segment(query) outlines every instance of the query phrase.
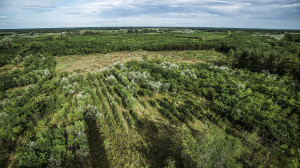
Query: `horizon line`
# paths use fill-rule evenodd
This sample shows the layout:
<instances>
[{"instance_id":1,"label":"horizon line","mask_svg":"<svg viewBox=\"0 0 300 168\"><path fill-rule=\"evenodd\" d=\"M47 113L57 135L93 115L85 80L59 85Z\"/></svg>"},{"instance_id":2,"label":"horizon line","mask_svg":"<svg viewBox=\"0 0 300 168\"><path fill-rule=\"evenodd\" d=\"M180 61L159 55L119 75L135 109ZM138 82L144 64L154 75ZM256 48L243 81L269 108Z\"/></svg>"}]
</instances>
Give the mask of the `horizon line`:
<instances>
[{"instance_id":1,"label":"horizon line","mask_svg":"<svg viewBox=\"0 0 300 168\"><path fill-rule=\"evenodd\" d=\"M45 27L27 28L11 28L1 29L0 27L0 31L5 30L25 30L44 29L79 29L98 28L197 28L201 28L220 29L243 29L260 30L293 30L300 31L300 27L299 29L293 28L264 28L246 27L210 27L192 26L98 26L100 27L94 26L88 26L86 27L80 26L78 27Z\"/></svg>"}]
</instances>

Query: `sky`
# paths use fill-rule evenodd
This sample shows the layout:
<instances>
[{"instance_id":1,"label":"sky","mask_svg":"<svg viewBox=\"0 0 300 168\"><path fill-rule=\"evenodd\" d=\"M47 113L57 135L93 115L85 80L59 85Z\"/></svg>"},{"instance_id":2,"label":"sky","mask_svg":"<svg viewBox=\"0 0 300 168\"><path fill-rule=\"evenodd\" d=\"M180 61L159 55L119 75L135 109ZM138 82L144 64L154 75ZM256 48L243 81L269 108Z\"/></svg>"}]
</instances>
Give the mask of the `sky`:
<instances>
[{"instance_id":1,"label":"sky","mask_svg":"<svg viewBox=\"0 0 300 168\"><path fill-rule=\"evenodd\" d=\"M38 28L75 27L132 27L142 26L161 27L221 27L244 28L260 28L283 29L300 29L300 0L204 0L161 0L157 1L153 0L0 0L0 29Z\"/></svg>"}]
</instances>

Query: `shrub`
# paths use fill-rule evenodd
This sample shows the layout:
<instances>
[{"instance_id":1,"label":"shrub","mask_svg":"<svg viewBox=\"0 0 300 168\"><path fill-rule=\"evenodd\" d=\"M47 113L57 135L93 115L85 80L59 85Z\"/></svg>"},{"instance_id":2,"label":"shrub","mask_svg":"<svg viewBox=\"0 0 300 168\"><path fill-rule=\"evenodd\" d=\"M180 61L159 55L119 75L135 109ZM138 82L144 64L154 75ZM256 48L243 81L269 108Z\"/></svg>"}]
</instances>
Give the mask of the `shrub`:
<instances>
[{"instance_id":1,"label":"shrub","mask_svg":"<svg viewBox=\"0 0 300 168\"><path fill-rule=\"evenodd\" d=\"M0 40L0 48L3 49L11 49L13 45L13 39L12 39L8 37L4 37L4 38Z\"/></svg>"},{"instance_id":2,"label":"shrub","mask_svg":"<svg viewBox=\"0 0 300 168\"><path fill-rule=\"evenodd\" d=\"M164 69L172 70L176 70L180 68L179 67L177 64L173 64L169 62L164 62L159 65L158 66Z\"/></svg>"},{"instance_id":3,"label":"shrub","mask_svg":"<svg viewBox=\"0 0 300 168\"><path fill-rule=\"evenodd\" d=\"M92 106L89 104L88 103L86 110L85 118L89 120L92 120L96 118L96 114L98 111L98 110L97 106Z\"/></svg>"},{"instance_id":4,"label":"shrub","mask_svg":"<svg viewBox=\"0 0 300 168\"><path fill-rule=\"evenodd\" d=\"M137 71L139 72L134 72L132 71L128 73L127 77L131 83L131 81L132 81L139 84L139 83L146 82L149 78L150 80L150 74L147 72L142 72L144 73Z\"/></svg>"},{"instance_id":5,"label":"shrub","mask_svg":"<svg viewBox=\"0 0 300 168\"><path fill-rule=\"evenodd\" d=\"M186 78L191 79L196 79L197 77L195 73L188 69L184 69L186 70L182 70L181 74Z\"/></svg>"},{"instance_id":6,"label":"shrub","mask_svg":"<svg viewBox=\"0 0 300 168\"><path fill-rule=\"evenodd\" d=\"M242 164L237 161L241 153L240 142L236 140L226 136L224 132L219 130L213 130L210 132L205 134L202 138L198 139L194 138L190 133L183 133L185 134L184 138L181 142L182 151L181 154L181 158L183 159L183 163L185 167L242 167Z\"/></svg>"},{"instance_id":7,"label":"shrub","mask_svg":"<svg viewBox=\"0 0 300 168\"><path fill-rule=\"evenodd\" d=\"M158 92L160 91L163 85L163 83L159 82L148 82L148 88L152 90L152 91L157 93Z\"/></svg>"},{"instance_id":8,"label":"shrub","mask_svg":"<svg viewBox=\"0 0 300 168\"><path fill-rule=\"evenodd\" d=\"M152 99L149 99L149 104L153 107L157 107L158 105L156 101Z\"/></svg>"},{"instance_id":9,"label":"shrub","mask_svg":"<svg viewBox=\"0 0 300 168\"><path fill-rule=\"evenodd\" d=\"M108 81L110 85L114 85L118 82L117 81L114 75L110 75L107 79L107 81Z\"/></svg>"}]
</instances>

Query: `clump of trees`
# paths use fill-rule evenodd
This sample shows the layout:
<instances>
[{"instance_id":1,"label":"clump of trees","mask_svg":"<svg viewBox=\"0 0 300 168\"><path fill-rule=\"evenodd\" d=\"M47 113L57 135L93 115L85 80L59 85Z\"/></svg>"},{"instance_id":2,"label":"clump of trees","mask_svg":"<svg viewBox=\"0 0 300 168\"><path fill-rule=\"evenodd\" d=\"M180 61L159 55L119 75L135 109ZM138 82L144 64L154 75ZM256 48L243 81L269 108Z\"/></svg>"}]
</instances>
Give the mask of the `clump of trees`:
<instances>
[{"instance_id":1,"label":"clump of trees","mask_svg":"<svg viewBox=\"0 0 300 168\"><path fill-rule=\"evenodd\" d=\"M41 54L39 55L29 55L23 58L23 68L21 69L14 70L11 72L7 72L0 75L0 87L1 91L7 90L7 89L20 86L26 86L26 85L49 80L50 79L54 76L54 68L56 63L55 62L54 57Z\"/></svg>"},{"instance_id":2,"label":"clump of trees","mask_svg":"<svg viewBox=\"0 0 300 168\"><path fill-rule=\"evenodd\" d=\"M283 32L275 30L243 30L227 29L217 30L213 29L205 30L168 29L133 28L112 31L110 30L86 30L81 32L77 30L57 34L32 36L29 32L29 36L9 36L3 37L0 41L1 66L7 64L18 55L24 55L44 53L51 55L68 55L75 54L104 53L118 51L133 51L141 49L151 51L198 50L213 50L225 52L231 57L228 61L232 66L240 68L246 68L252 71L259 72L266 70L272 73L276 73L282 75L290 75L299 80L299 44L299 32ZM269 38L270 35L277 35L279 34L285 37L280 39L273 38ZM206 35L203 31L210 32Z\"/></svg>"}]
</instances>

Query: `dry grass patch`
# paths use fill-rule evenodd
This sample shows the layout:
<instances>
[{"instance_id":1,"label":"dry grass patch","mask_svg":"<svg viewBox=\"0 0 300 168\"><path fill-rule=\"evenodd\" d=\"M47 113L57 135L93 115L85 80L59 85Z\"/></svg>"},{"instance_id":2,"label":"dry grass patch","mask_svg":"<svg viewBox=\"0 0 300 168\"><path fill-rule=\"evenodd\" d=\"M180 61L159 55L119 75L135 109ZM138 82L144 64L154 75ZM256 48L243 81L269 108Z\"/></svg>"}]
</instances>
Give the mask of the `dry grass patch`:
<instances>
[{"instance_id":1,"label":"dry grass patch","mask_svg":"<svg viewBox=\"0 0 300 168\"><path fill-rule=\"evenodd\" d=\"M56 72L60 72L64 71L73 72L85 73L90 72L95 72L114 63L119 62L124 62L136 59L138 60L142 59L142 52L114 52L116 53L100 54L79 55L66 56L56 57L57 64L56 68Z\"/></svg>"},{"instance_id":2,"label":"dry grass patch","mask_svg":"<svg viewBox=\"0 0 300 168\"><path fill-rule=\"evenodd\" d=\"M132 60L140 60L144 58L151 59L160 59L161 61L184 62L190 64L202 62L211 62L215 63L217 62L221 62L225 60L225 54L219 52L207 50L203 51L146 51L140 50L138 51L127 51L117 52L105 54L97 54L79 55L75 55L55 57L56 61L57 61L56 70L57 73L64 71L82 73L95 72L114 63L119 62L126 62Z\"/></svg>"}]
</instances>

